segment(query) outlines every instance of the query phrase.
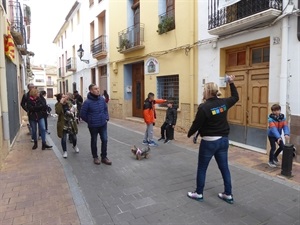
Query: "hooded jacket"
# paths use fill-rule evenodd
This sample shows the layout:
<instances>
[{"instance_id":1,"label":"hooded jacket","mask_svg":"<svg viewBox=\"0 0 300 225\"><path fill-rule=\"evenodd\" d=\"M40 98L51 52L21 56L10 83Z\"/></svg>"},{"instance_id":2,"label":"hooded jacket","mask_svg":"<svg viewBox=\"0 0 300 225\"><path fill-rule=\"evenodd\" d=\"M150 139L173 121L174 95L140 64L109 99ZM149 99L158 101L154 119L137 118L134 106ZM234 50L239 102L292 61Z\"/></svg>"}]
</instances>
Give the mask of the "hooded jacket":
<instances>
[{"instance_id":1,"label":"hooded jacket","mask_svg":"<svg viewBox=\"0 0 300 225\"><path fill-rule=\"evenodd\" d=\"M148 97L144 102L143 111L143 115L145 123L149 125L149 124L154 123L155 123L156 116L155 109L155 104L161 104L167 101L162 99L158 99L151 101L150 102Z\"/></svg>"},{"instance_id":2,"label":"hooded jacket","mask_svg":"<svg viewBox=\"0 0 300 225\"><path fill-rule=\"evenodd\" d=\"M102 96L97 96L90 93L88 93L87 98L84 102L81 109L80 114L81 119L87 122L89 128L98 127L104 126L107 122L109 119L107 104L106 103Z\"/></svg>"}]
</instances>

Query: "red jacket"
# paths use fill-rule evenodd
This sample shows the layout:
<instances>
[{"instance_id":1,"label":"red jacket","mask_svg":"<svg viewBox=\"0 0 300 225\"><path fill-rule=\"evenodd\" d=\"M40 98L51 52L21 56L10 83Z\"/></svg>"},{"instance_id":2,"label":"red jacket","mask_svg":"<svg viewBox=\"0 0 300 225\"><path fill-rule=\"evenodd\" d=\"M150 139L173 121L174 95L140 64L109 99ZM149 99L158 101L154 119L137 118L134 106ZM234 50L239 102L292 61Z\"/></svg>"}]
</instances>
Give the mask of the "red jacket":
<instances>
[{"instance_id":1,"label":"red jacket","mask_svg":"<svg viewBox=\"0 0 300 225\"><path fill-rule=\"evenodd\" d=\"M156 117L155 108L155 104L160 104L166 102L167 100L162 99L158 99L151 101L150 102L148 97L144 102L143 113L144 120L146 124L156 123L155 122Z\"/></svg>"}]
</instances>

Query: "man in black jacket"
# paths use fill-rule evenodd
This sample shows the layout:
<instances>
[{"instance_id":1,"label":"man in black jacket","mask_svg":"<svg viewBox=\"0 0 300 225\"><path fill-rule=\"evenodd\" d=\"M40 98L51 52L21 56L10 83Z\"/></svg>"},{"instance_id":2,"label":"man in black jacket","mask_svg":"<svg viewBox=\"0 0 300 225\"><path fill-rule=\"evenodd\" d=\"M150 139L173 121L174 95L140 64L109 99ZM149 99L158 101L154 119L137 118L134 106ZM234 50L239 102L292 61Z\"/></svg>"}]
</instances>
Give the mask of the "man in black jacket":
<instances>
[{"instance_id":1,"label":"man in black jacket","mask_svg":"<svg viewBox=\"0 0 300 225\"><path fill-rule=\"evenodd\" d=\"M174 102L171 100L169 100L167 105L168 107L167 111L166 112L166 116L164 124L161 127L161 138L158 139L158 141L164 140L164 143L169 143L171 139L174 139L171 136L173 130L176 124L177 118L177 110L173 105ZM166 132L166 136L165 135ZM164 138L166 137L166 139Z\"/></svg>"},{"instance_id":2,"label":"man in black jacket","mask_svg":"<svg viewBox=\"0 0 300 225\"><path fill-rule=\"evenodd\" d=\"M27 86L28 90L28 92L23 95L22 99L20 104L23 109L23 110L27 112L27 117L28 115L28 109L27 104L30 96L29 94L31 90L35 88L34 84L33 83L29 83ZM34 141L34 137L32 135L33 135L32 133L32 129L29 123L27 125L29 129L29 131L31 135L31 140L32 142ZM28 116L28 120L29 122L29 118Z\"/></svg>"}]
</instances>

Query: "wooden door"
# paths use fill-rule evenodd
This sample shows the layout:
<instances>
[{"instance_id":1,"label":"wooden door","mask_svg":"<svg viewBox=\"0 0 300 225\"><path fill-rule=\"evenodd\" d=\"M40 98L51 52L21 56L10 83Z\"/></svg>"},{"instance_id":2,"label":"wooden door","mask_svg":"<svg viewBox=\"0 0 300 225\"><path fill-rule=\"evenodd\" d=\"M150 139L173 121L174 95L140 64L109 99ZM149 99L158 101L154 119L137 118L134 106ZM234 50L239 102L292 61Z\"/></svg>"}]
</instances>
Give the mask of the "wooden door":
<instances>
[{"instance_id":1,"label":"wooden door","mask_svg":"<svg viewBox=\"0 0 300 225\"><path fill-rule=\"evenodd\" d=\"M47 88L47 98L53 98L53 88Z\"/></svg>"},{"instance_id":2,"label":"wooden door","mask_svg":"<svg viewBox=\"0 0 300 225\"><path fill-rule=\"evenodd\" d=\"M132 107L133 116L136 117L143 117L143 105L145 97L144 96L144 63L139 63L137 64L133 64L132 67Z\"/></svg>"}]
</instances>

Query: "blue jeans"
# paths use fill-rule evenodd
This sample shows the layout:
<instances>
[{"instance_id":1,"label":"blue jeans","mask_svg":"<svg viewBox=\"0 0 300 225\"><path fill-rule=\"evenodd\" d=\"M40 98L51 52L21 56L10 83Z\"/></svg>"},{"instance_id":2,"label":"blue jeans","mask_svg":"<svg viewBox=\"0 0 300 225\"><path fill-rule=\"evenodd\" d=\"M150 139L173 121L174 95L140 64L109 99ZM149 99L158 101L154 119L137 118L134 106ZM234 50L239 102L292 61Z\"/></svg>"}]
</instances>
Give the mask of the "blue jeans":
<instances>
[{"instance_id":1,"label":"blue jeans","mask_svg":"<svg viewBox=\"0 0 300 225\"><path fill-rule=\"evenodd\" d=\"M275 157L277 160L278 155L280 154L284 147L284 144L282 140L280 142L278 145L279 146L277 150L276 151L276 147L277 139L274 137L272 137L268 136L269 141L270 143L271 149L269 155L269 162L273 162Z\"/></svg>"},{"instance_id":2,"label":"blue jeans","mask_svg":"<svg viewBox=\"0 0 300 225\"><path fill-rule=\"evenodd\" d=\"M67 135L68 133L65 129L63 132L63 137L61 138L61 142L62 148L64 152L67 151L67 144L66 146L67 139ZM69 134L69 137L71 141L72 139L72 143L74 147L77 145L77 138L76 134Z\"/></svg>"},{"instance_id":3,"label":"blue jeans","mask_svg":"<svg viewBox=\"0 0 300 225\"><path fill-rule=\"evenodd\" d=\"M98 134L100 135L101 143L101 158L104 159L107 157L107 145L108 141L107 130L107 122L106 124L100 127L90 128L89 129L91 136L91 150L93 158L98 158L97 141Z\"/></svg>"},{"instance_id":4,"label":"blue jeans","mask_svg":"<svg viewBox=\"0 0 300 225\"><path fill-rule=\"evenodd\" d=\"M215 141L209 141L201 140L199 151L198 161L197 178L197 187L196 192L199 194L203 194L203 190L205 185L206 173L210 160L214 156L217 163L220 171L222 175L224 184L224 193L228 195L232 195L231 177L228 165L228 150L229 144L228 137L223 137Z\"/></svg>"},{"instance_id":5,"label":"blue jeans","mask_svg":"<svg viewBox=\"0 0 300 225\"><path fill-rule=\"evenodd\" d=\"M38 124L39 131L41 135L42 143L46 143L45 136L46 136L45 133L45 122L44 118L39 119L38 121L32 120L29 121L32 131L32 138L36 143L37 139L37 126Z\"/></svg>"}]
</instances>

